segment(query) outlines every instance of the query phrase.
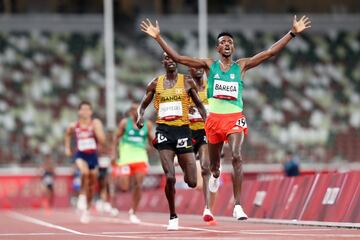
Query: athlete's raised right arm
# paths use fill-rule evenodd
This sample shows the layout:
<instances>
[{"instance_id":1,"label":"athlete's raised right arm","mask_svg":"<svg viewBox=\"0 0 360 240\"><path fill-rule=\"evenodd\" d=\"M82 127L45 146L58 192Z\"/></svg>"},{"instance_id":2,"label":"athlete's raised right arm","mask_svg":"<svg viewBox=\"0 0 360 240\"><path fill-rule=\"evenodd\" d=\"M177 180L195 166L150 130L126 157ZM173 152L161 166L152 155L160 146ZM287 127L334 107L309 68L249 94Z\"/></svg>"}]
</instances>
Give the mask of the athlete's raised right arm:
<instances>
[{"instance_id":1,"label":"athlete's raised right arm","mask_svg":"<svg viewBox=\"0 0 360 240\"><path fill-rule=\"evenodd\" d=\"M65 149L65 154L68 158L69 157L72 155L71 150L71 137L74 131L75 123L71 123L66 130L64 139Z\"/></svg>"},{"instance_id":2,"label":"athlete's raised right arm","mask_svg":"<svg viewBox=\"0 0 360 240\"><path fill-rule=\"evenodd\" d=\"M148 84L145 95L141 101L141 102L137 110L137 119L136 124L139 129L140 129L143 127L144 123L143 115L144 115L145 110L151 102L152 101L155 94L158 78L155 78Z\"/></svg>"},{"instance_id":3,"label":"athlete's raised right arm","mask_svg":"<svg viewBox=\"0 0 360 240\"><path fill-rule=\"evenodd\" d=\"M162 37L160 34L160 28L157 20L155 27L148 18L146 21L142 21L140 27L141 25L141 30L146 33L157 41L162 48L174 61L187 66L197 68L204 68L205 70L210 69L210 67L213 61L210 59L201 59L195 58L188 56L184 56L177 53L174 49L170 47Z\"/></svg>"}]
</instances>

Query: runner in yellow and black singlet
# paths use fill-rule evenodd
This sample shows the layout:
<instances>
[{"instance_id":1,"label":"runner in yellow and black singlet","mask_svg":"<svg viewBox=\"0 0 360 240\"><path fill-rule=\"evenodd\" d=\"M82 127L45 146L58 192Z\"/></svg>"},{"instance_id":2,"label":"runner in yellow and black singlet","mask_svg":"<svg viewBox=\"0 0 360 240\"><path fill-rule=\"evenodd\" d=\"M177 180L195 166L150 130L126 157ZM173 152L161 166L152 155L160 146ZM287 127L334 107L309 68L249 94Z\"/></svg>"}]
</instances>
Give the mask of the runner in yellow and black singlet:
<instances>
[{"instance_id":1,"label":"runner in yellow and black singlet","mask_svg":"<svg viewBox=\"0 0 360 240\"><path fill-rule=\"evenodd\" d=\"M194 101L199 110L201 115L204 120L206 119L206 111L196 91L196 85L192 79L177 72L177 65L167 54L163 54L163 65L166 70L166 74L157 77L149 83L146 93L139 107L137 125L141 129L144 124L143 115L145 110L154 98L154 106L157 112L157 125L155 137L153 143L155 148L159 151L161 162L166 178L165 193L168 201L170 213L170 218L167 230L178 230L178 219L175 209L175 175L174 158L177 154L179 164L184 173L184 180L190 188L195 188L197 183L195 158L191 138L191 132L189 126L190 121L188 115L190 98Z\"/></svg>"},{"instance_id":2,"label":"runner in yellow and black singlet","mask_svg":"<svg viewBox=\"0 0 360 240\"><path fill-rule=\"evenodd\" d=\"M160 34L160 28L158 22L154 25L148 20L141 23L141 30L156 40L165 52L178 63L184 64L189 67L204 68L208 78L209 115L207 119L205 127L209 149L211 174L209 182L209 191L216 192L219 186L220 166L220 155L224 141L228 141L232 152L232 163L234 172L233 177L233 185L235 204L233 212L233 216L239 220L244 220L248 218L244 212L240 204L240 196L243 177L241 148L247 128L246 118L243 114L243 103L242 99L243 81L246 72L279 53L296 35L311 27L311 22L308 17L304 16L299 20L294 16L291 30L287 33L278 41L272 45L269 49L248 58L243 58L233 61L233 54L235 50L234 37L229 33L225 32L218 34L216 45L216 49L220 56L219 60L215 61L212 59L202 59L185 56L179 54L167 44Z\"/></svg>"}]
</instances>

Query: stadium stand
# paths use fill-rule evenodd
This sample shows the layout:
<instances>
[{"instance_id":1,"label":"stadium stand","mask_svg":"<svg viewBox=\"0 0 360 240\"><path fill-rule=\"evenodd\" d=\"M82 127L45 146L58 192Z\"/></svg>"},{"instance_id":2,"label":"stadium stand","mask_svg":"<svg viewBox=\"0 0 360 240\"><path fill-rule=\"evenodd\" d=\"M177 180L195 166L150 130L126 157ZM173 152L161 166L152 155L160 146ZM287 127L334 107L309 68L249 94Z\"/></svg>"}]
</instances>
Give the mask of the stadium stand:
<instances>
[{"instance_id":1,"label":"stadium stand","mask_svg":"<svg viewBox=\"0 0 360 240\"><path fill-rule=\"evenodd\" d=\"M250 135L244 146L244 158L247 163L277 163L288 149L294 151L303 162L355 162L360 153L360 81L360 33L356 32L335 30L327 33L313 33L297 38L295 43L288 46L281 55L246 75L244 97L247 115L250 125ZM30 164L40 162L43 155L51 153L59 164L67 163L63 156L63 133L67 123L76 118L77 104L83 99L90 100L94 105L97 114L101 119L105 116L103 45L102 35L98 33L70 33L26 31L0 33L0 144L1 164ZM115 44L116 48L117 108L120 118L133 100L141 100L146 85L152 78L161 72L159 49L151 40L142 35L128 40L117 34ZM264 49L279 38L282 34L259 31L233 31L237 44L236 57L250 56ZM193 55L197 50L197 34L191 30L173 33L165 32L164 36L181 52ZM209 35L209 47L214 46L217 32L211 31ZM209 55L216 57L216 53L212 50Z\"/></svg>"}]
</instances>

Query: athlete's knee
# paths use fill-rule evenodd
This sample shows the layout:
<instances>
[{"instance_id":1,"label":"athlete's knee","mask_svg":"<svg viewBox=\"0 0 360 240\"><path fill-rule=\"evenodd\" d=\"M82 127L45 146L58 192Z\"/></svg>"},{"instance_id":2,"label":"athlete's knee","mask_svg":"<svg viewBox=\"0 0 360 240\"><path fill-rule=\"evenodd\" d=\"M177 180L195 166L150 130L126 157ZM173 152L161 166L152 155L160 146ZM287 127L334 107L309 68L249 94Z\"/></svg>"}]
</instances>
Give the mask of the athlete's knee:
<instances>
[{"instance_id":1,"label":"athlete's knee","mask_svg":"<svg viewBox=\"0 0 360 240\"><path fill-rule=\"evenodd\" d=\"M188 179L186 182L189 187L191 188L195 188L197 185L197 179Z\"/></svg>"},{"instance_id":2,"label":"athlete's knee","mask_svg":"<svg viewBox=\"0 0 360 240\"><path fill-rule=\"evenodd\" d=\"M125 192L127 192L129 189L129 181L128 181L125 179L121 179L119 180L119 184L118 186L120 191Z\"/></svg>"},{"instance_id":3,"label":"athlete's knee","mask_svg":"<svg viewBox=\"0 0 360 240\"><path fill-rule=\"evenodd\" d=\"M84 169L81 173L84 179L85 178L87 181L90 177L90 171L88 169Z\"/></svg>"},{"instance_id":4,"label":"athlete's knee","mask_svg":"<svg viewBox=\"0 0 360 240\"><path fill-rule=\"evenodd\" d=\"M210 175L210 169L209 165L204 165L206 166L202 165L201 168L201 174L203 177L206 176Z\"/></svg>"},{"instance_id":5,"label":"athlete's knee","mask_svg":"<svg viewBox=\"0 0 360 240\"><path fill-rule=\"evenodd\" d=\"M168 184L175 185L176 181L175 175L173 174L167 174L166 177L166 183Z\"/></svg>"},{"instance_id":6,"label":"athlete's knee","mask_svg":"<svg viewBox=\"0 0 360 240\"><path fill-rule=\"evenodd\" d=\"M120 184L119 188L121 192L127 192L129 190L129 186L124 184Z\"/></svg>"},{"instance_id":7,"label":"athlete's knee","mask_svg":"<svg viewBox=\"0 0 360 240\"><path fill-rule=\"evenodd\" d=\"M233 165L242 164L243 160L242 159L241 152L239 151L235 151L237 152L233 152L232 157L232 163Z\"/></svg>"},{"instance_id":8,"label":"athlete's knee","mask_svg":"<svg viewBox=\"0 0 360 240\"><path fill-rule=\"evenodd\" d=\"M233 168L235 172L237 172L242 171L242 167L243 163L242 157L239 155L240 156L233 157L232 162Z\"/></svg>"},{"instance_id":9,"label":"athlete's knee","mask_svg":"<svg viewBox=\"0 0 360 240\"><path fill-rule=\"evenodd\" d=\"M134 186L134 190L138 191L141 190L142 184L141 182L137 181L135 181L133 188Z\"/></svg>"}]
</instances>

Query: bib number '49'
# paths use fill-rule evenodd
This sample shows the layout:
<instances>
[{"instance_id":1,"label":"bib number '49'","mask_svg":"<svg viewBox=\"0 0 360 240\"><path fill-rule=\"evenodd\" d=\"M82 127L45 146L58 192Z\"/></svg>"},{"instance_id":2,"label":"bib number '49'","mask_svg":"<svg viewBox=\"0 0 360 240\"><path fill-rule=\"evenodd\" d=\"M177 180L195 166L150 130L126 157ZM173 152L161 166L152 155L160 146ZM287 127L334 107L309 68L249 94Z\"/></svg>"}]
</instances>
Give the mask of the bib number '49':
<instances>
[{"instance_id":1,"label":"bib number '49'","mask_svg":"<svg viewBox=\"0 0 360 240\"><path fill-rule=\"evenodd\" d=\"M241 118L236 121L236 126L242 127L243 128L247 128L246 118L245 120L245 118Z\"/></svg>"}]
</instances>

